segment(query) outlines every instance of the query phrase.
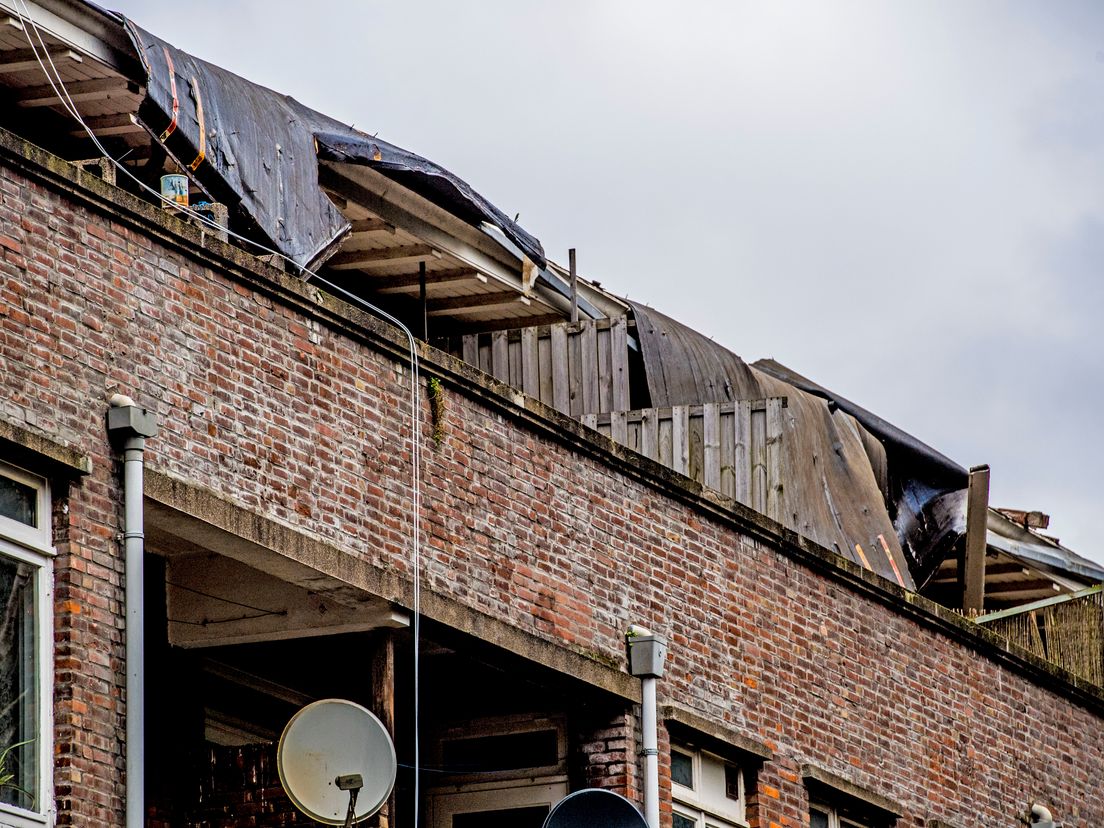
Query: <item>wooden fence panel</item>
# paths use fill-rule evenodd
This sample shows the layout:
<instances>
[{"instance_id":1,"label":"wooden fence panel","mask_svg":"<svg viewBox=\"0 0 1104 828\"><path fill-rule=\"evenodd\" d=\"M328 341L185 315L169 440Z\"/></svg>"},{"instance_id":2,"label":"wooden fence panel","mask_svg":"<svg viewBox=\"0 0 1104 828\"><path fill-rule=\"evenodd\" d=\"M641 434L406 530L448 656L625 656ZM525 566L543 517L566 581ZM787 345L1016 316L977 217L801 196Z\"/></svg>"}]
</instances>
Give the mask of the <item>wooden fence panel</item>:
<instances>
[{"instance_id":1,"label":"wooden fence panel","mask_svg":"<svg viewBox=\"0 0 1104 828\"><path fill-rule=\"evenodd\" d=\"M447 340L446 345L454 355L570 416L579 417L584 414L626 410L629 402L627 321L623 316L611 320L603 319L481 334L471 334Z\"/></svg>"},{"instance_id":2,"label":"wooden fence panel","mask_svg":"<svg viewBox=\"0 0 1104 828\"><path fill-rule=\"evenodd\" d=\"M641 410L582 416L583 422L621 444L762 513L782 522L785 517L782 444L786 398L770 398L765 400Z\"/></svg>"}]
</instances>

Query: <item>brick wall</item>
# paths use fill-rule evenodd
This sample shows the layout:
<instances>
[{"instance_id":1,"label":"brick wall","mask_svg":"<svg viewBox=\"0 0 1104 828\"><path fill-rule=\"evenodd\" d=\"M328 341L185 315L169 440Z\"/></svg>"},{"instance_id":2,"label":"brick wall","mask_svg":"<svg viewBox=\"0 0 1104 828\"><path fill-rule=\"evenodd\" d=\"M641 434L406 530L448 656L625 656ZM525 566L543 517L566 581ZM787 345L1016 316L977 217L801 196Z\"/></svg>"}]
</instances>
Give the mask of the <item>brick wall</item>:
<instances>
[{"instance_id":1,"label":"brick wall","mask_svg":"<svg viewBox=\"0 0 1104 828\"><path fill-rule=\"evenodd\" d=\"M471 607L606 662L622 658L625 626L637 622L669 634L670 654L660 696L770 746L776 755L761 768L752 813L763 827L803 825L807 802L798 773L802 762L813 763L904 803L909 826L934 817L964 826L1009 824L1034 800L1047 801L1066 825L1103 825L1104 733L1100 714L1047 689L940 630L801 563L778 543L608 464L453 382L444 370L447 412L442 445L431 441L428 405L423 405L425 585ZM122 390L159 414L162 433L148 446L150 466L344 547L352 554L405 575L410 572L409 430L405 418L410 368L385 348L302 314L310 292L280 298L230 277L126 224L5 167L0 172L0 340L5 386L0 415L91 455L95 472L69 492L57 560L58 794L61 824L120 824L122 715L121 573L116 469L102 424L108 395ZM628 737L628 723L610 729L608 748ZM631 794L637 769L626 770Z\"/></svg>"}]
</instances>

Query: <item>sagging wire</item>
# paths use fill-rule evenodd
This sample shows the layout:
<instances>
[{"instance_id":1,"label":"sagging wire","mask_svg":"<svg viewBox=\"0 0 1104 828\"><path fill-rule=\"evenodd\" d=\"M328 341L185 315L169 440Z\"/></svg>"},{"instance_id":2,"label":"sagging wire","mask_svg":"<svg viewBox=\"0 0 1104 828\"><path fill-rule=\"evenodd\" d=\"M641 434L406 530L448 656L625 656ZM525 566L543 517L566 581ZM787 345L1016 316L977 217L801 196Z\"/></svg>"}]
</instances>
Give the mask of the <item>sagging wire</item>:
<instances>
[{"instance_id":1,"label":"sagging wire","mask_svg":"<svg viewBox=\"0 0 1104 828\"><path fill-rule=\"evenodd\" d=\"M107 150L82 117L70 95L25 1L18 0L22 10L14 8L26 35L28 43L49 84L66 110L78 123L104 158L141 188L172 209L183 213L206 226L286 262L297 270L304 282L314 281L399 328L406 335L411 372L409 408L411 452L412 564L413 696L413 729L414 735L413 758L413 825L417 828L420 814L420 633L421 608L421 460L422 456L420 420L418 416L420 399L420 365L416 340L413 333L402 321L359 296L321 277L315 272L282 253L224 227L198 212L167 198L136 176ZM46 63L35 44L36 38L45 56Z\"/></svg>"}]
</instances>

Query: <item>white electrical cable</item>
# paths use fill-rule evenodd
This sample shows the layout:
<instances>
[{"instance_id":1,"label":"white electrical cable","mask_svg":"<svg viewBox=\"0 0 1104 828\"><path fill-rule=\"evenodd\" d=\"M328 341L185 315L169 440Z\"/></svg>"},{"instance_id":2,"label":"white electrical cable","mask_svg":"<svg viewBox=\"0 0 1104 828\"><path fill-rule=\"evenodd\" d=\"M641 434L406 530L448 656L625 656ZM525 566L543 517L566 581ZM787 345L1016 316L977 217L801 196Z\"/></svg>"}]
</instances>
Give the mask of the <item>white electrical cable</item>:
<instances>
[{"instance_id":1,"label":"white electrical cable","mask_svg":"<svg viewBox=\"0 0 1104 828\"><path fill-rule=\"evenodd\" d=\"M109 153L79 113L51 56L40 31L24 0L18 0L24 12L14 9L23 26L31 49L48 82L66 110L83 128L102 156L142 188L167 205L228 236L287 262L297 269L306 283L313 279L401 329L406 336L411 367L410 402L411 478L412 499L412 570L413 592L412 598L413 670L414 697L413 702L414 758L413 767L413 827L418 827L420 806L420 692L421 518L421 429L418 415L420 396L420 365L415 337L410 329L394 316L360 297L330 282L282 253L223 227L200 213L167 198L138 178ZM31 36L32 30L54 74L46 66Z\"/></svg>"}]
</instances>

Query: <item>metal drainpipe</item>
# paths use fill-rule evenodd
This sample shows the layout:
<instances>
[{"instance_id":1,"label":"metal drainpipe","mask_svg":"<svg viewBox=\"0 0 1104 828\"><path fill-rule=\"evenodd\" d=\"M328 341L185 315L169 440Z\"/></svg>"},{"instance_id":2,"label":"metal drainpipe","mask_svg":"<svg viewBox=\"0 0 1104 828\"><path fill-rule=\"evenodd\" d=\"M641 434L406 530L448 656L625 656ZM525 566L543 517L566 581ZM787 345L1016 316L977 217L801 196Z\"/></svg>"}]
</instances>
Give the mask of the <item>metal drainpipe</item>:
<instances>
[{"instance_id":1,"label":"metal drainpipe","mask_svg":"<svg viewBox=\"0 0 1104 828\"><path fill-rule=\"evenodd\" d=\"M129 397L117 393L111 399L107 419L107 428L110 438L124 450L124 525L126 622L125 626L126 662L126 828L145 828L145 781L144 628L144 561L143 460L145 439L157 435L156 416L136 405Z\"/></svg>"},{"instance_id":2,"label":"metal drainpipe","mask_svg":"<svg viewBox=\"0 0 1104 828\"><path fill-rule=\"evenodd\" d=\"M632 625L626 636L630 673L642 680L642 705L641 716L642 738L642 752L645 759L644 784L645 820L650 828L659 828L658 744L657 729L657 702L656 681L663 673L666 650L665 638L651 634L646 628Z\"/></svg>"}]
</instances>

